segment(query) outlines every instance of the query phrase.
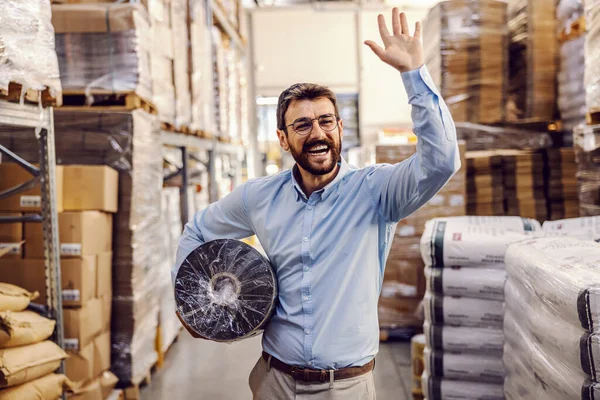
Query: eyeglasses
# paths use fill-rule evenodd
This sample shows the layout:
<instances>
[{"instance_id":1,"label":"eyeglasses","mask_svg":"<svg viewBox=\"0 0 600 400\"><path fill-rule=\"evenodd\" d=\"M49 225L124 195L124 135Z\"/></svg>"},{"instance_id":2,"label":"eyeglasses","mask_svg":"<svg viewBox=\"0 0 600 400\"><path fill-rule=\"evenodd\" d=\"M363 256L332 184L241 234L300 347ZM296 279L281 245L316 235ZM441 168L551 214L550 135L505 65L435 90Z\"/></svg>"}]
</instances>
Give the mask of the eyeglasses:
<instances>
[{"instance_id":1,"label":"eyeglasses","mask_svg":"<svg viewBox=\"0 0 600 400\"><path fill-rule=\"evenodd\" d=\"M332 114L325 114L313 119L306 117L300 118L296 120L291 124L286 126L286 128L292 126L297 135L305 136L311 133L314 125L313 121L317 120L320 127L323 131L328 132L332 131L336 128L338 124L339 118Z\"/></svg>"}]
</instances>

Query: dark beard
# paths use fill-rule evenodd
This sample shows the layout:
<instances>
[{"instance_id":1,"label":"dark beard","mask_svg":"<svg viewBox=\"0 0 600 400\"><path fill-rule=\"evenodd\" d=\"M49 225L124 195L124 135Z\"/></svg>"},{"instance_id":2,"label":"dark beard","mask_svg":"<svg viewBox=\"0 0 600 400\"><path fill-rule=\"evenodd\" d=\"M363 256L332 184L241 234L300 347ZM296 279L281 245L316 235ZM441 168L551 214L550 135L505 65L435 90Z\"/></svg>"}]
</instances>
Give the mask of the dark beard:
<instances>
[{"instance_id":1,"label":"dark beard","mask_svg":"<svg viewBox=\"0 0 600 400\"><path fill-rule=\"evenodd\" d=\"M305 143L303 147L302 151L298 152L290 145L290 152L297 164L306 171L313 175L319 176L328 174L334 170L336 166L341 160L341 143L336 147L334 142L328 139L318 139ZM311 165L307 149L316 144L321 144L328 145L332 156L330 163L322 166L315 166Z\"/></svg>"}]
</instances>

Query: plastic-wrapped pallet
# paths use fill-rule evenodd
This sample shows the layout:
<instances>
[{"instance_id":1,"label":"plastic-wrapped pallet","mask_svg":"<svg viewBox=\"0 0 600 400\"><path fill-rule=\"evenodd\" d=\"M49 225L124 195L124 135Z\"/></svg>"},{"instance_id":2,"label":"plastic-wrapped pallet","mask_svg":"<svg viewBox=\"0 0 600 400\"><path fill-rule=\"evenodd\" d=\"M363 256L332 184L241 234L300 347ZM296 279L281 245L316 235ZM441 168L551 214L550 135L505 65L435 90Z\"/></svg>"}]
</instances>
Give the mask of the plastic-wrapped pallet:
<instances>
[{"instance_id":1,"label":"plastic-wrapped pallet","mask_svg":"<svg viewBox=\"0 0 600 400\"><path fill-rule=\"evenodd\" d=\"M179 129L190 126L192 117L191 112L190 74L189 67L190 65L188 44L189 40L188 19L188 0L172 0L170 5L171 11L172 32L173 44L173 53L174 61L173 65L175 94L175 127Z\"/></svg>"},{"instance_id":2,"label":"plastic-wrapped pallet","mask_svg":"<svg viewBox=\"0 0 600 400\"><path fill-rule=\"evenodd\" d=\"M538 132L509 127L484 125L467 122L456 122L456 128L458 139L466 142L466 151L481 151L499 149L513 149L517 150L524 149L539 149L546 148L552 145L552 141L547 132Z\"/></svg>"},{"instance_id":3,"label":"plastic-wrapped pallet","mask_svg":"<svg viewBox=\"0 0 600 400\"><path fill-rule=\"evenodd\" d=\"M503 327L504 313L504 285L506 274L504 267L504 259L507 247L512 243L533 237L541 228L537 221L518 217L480 217L467 216L435 219L427 222L421 241L421 254L426 265L427 292L424 299L425 322L424 327L427 346L425 354L425 374L422 385L427 388L430 400L453 398L469 399L494 398L503 398L502 389L504 370L502 362L504 341Z\"/></svg>"},{"instance_id":4,"label":"plastic-wrapped pallet","mask_svg":"<svg viewBox=\"0 0 600 400\"><path fill-rule=\"evenodd\" d=\"M600 111L600 0L585 0L585 15L587 34L586 32L585 53L585 71L586 105L589 112L596 112Z\"/></svg>"},{"instance_id":5,"label":"plastic-wrapped pallet","mask_svg":"<svg viewBox=\"0 0 600 400\"><path fill-rule=\"evenodd\" d=\"M600 215L600 125L592 125L590 126L580 125L575 128L573 135L573 139L577 165L577 177L579 189L580 216L591 216Z\"/></svg>"},{"instance_id":6,"label":"plastic-wrapped pallet","mask_svg":"<svg viewBox=\"0 0 600 400\"><path fill-rule=\"evenodd\" d=\"M32 89L42 91L49 89L51 97L59 98L62 90L59 75L59 70L55 46L54 31L51 21L52 12L49 0L5 0L0 3L0 89L8 91L10 82L20 84L24 90Z\"/></svg>"},{"instance_id":7,"label":"plastic-wrapped pallet","mask_svg":"<svg viewBox=\"0 0 600 400\"><path fill-rule=\"evenodd\" d=\"M506 313L504 323L505 343L504 362L507 372L505 387L507 399L593 399L600 395L600 386L597 382L597 369L600 365L600 341L597 336L600 326L600 272L597 267L600 260L600 245L590 240L585 241L564 237L551 237L533 239L510 245L506 255L506 261L508 278L505 291Z\"/></svg>"},{"instance_id":8,"label":"plastic-wrapped pallet","mask_svg":"<svg viewBox=\"0 0 600 400\"><path fill-rule=\"evenodd\" d=\"M553 221L545 221L542 228L545 236L563 236L585 240L589 240L600 241L600 216L594 216L592 217L585 217L568 219Z\"/></svg>"},{"instance_id":9,"label":"plastic-wrapped pallet","mask_svg":"<svg viewBox=\"0 0 600 400\"><path fill-rule=\"evenodd\" d=\"M508 35L507 22L507 7L505 2L490 0L456 0L441 2L430 11L424 24L425 59L434 80L446 101L455 121L460 122L492 123L504 120L508 71L507 44Z\"/></svg>"},{"instance_id":10,"label":"plastic-wrapped pallet","mask_svg":"<svg viewBox=\"0 0 600 400\"><path fill-rule=\"evenodd\" d=\"M104 90L114 92L131 91L148 100L152 99L152 84L150 55L152 43L148 14L144 7L138 4L60 4L52 7L54 25L56 32L56 45L60 68L60 78L66 90L86 92L89 96L95 90Z\"/></svg>"}]
</instances>

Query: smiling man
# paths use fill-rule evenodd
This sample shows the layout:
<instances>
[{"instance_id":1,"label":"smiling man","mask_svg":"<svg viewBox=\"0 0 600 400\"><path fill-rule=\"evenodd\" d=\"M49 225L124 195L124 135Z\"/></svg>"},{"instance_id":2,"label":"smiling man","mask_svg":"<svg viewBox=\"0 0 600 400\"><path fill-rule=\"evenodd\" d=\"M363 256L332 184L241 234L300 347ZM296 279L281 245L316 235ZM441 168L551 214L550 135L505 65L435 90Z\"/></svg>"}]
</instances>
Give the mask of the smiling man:
<instances>
[{"instance_id":1,"label":"smiling man","mask_svg":"<svg viewBox=\"0 0 600 400\"><path fill-rule=\"evenodd\" d=\"M279 301L275 314L263 335L263 354L250 374L250 387L255 399L376 399L372 371L379 344L377 307L386 261L398 222L418 209L436 194L460 167L455 128L448 110L423 63L420 23L416 24L414 35L410 35L406 16L394 9L392 13L393 33L389 32L381 14L378 21L384 48L370 41L365 42L381 60L397 70L409 97L415 133L418 137L417 153L406 161L393 165L376 165L361 169L351 168L341 156L343 129L334 94L327 88L312 84L295 84L280 95L277 113L278 135L282 149L291 153L296 163L293 169L275 176L256 179L237 187L230 195L199 212L186 227L180 242L174 274L192 250L205 242L222 238L240 239L256 234L276 271L279 288Z\"/></svg>"}]
</instances>

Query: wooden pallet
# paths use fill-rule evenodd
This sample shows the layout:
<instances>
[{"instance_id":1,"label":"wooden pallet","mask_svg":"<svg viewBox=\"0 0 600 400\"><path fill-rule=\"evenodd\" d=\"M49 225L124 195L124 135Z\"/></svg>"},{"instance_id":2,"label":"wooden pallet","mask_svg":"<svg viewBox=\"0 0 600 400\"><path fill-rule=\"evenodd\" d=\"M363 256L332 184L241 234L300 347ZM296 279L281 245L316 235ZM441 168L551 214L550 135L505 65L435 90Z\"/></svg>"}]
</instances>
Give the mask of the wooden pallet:
<instances>
[{"instance_id":1,"label":"wooden pallet","mask_svg":"<svg viewBox=\"0 0 600 400\"><path fill-rule=\"evenodd\" d=\"M557 120L553 121L549 121L545 119L533 118L528 119L506 121L501 123L493 124L494 126L511 127L519 129L540 131L541 132L551 132L558 131L562 130L562 121Z\"/></svg>"},{"instance_id":2,"label":"wooden pallet","mask_svg":"<svg viewBox=\"0 0 600 400\"><path fill-rule=\"evenodd\" d=\"M591 109L586 115L586 121L588 125L599 125L600 123L600 109Z\"/></svg>"},{"instance_id":3,"label":"wooden pallet","mask_svg":"<svg viewBox=\"0 0 600 400\"><path fill-rule=\"evenodd\" d=\"M152 373L157 369L156 364L151 368L148 372L136 381L130 383L131 384L123 389L123 396L124 394L123 400L137 400L141 399L140 389L146 386L151 384L152 378Z\"/></svg>"},{"instance_id":4,"label":"wooden pallet","mask_svg":"<svg viewBox=\"0 0 600 400\"><path fill-rule=\"evenodd\" d=\"M62 97L55 98L50 95L49 88L42 91L30 89L28 89L23 96L24 101L28 103L37 104L41 101L41 102L44 107L53 106L60 106L62 102ZM20 84L11 82L9 85L8 90L0 89L0 99L12 102L20 102L22 95L22 85Z\"/></svg>"},{"instance_id":5,"label":"wooden pallet","mask_svg":"<svg viewBox=\"0 0 600 400\"><path fill-rule=\"evenodd\" d=\"M165 131L190 135L195 135L195 132L191 130L188 126L182 126L178 128L171 124L166 122L161 122L161 129Z\"/></svg>"},{"instance_id":6,"label":"wooden pallet","mask_svg":"<svg viewBox=\"0 0 600 400\"><path fill-rule=\"evenodd\" d=\"M115 389L105 400L125 400L125 394L123 390L119 389Z\"/></svg>"},{"instance_id":7,"label":"wooden pallet","mask_svg":"<svg viewBox=\"0 0 600 400\"><path fill-rule=\"evenodd\" d=\"M93 101L90 105L89 100L84 91L74 90L65 90L63 93L63 109L68 110L77 110L86 109L114 111L130 111L136 109L142 109L151 114L157 114L156 107L149 101L143 98L134 92L115 92L100 90L94 90L91 94Z\"/></svg>"},{"instance_id":8,"label":"wooden pallet","mask_svg":"<svg viewBox=\"0 0 600 400\"><path fill-rule=\"evenodd\" d=\"M204 131L203 131L200 130L195 132L195 136L205 139L210 140L211 140L215 137L212 134Z\"/></svg>"}]
</instances>

